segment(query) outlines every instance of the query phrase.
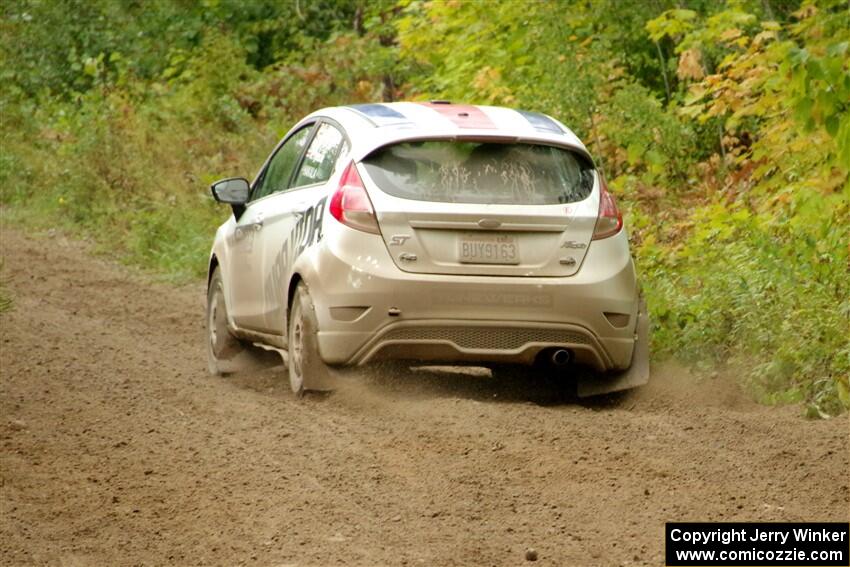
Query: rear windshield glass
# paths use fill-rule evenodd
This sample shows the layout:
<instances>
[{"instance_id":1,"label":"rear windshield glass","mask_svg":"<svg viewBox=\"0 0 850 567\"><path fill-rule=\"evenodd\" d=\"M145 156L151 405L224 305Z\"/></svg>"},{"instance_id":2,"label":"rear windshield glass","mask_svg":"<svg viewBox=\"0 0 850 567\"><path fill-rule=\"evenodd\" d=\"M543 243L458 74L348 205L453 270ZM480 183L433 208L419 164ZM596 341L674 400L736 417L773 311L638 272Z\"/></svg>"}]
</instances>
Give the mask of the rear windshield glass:
<instances>
[{"instance_id":1,"label":"rear windshield glass","mask_svg":"<svg viewBox=\"0 0 850 567\"><path fill-rule=\"evenodd\" d=\"M425 201L488 204L542 205L576 202L588 197L593 187L593 166L584 156L565 149L541 145L512 143L464 142L441 140L402 143L382 148L370 155L363 162L370 177L385 192L396 197Z\"/></svg>"}]
</instances>

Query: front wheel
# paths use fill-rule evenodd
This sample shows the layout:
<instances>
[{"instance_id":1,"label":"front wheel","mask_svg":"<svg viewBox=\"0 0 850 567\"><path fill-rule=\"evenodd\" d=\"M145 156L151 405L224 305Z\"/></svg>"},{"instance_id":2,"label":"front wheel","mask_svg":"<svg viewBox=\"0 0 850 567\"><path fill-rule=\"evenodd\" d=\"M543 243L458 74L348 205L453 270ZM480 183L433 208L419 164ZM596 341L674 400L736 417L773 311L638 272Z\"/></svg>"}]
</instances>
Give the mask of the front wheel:
<instances>
[{"instance_id":1,"label":"front wheel","mask_svg":"<svg viewBox=\"0 0 850 567\"><path fill-rule=\"evenodd\" d=\"M211 374L222 375L231 372L235 357L245 350L245 346L235 337L231 333L228 327L228 318L224 296L223 283L220 271L217 267L211 278L208 290L207 305L207 342L208 368Z\"/></svg>"},{"instance_id":2,"label":"front wheel","mask_svg":"<svg viewBox=\"0 0 850 567\"><path fill-rule=\"evenodd\" d=\"M289 350L288 363L289 382L293 393L300 397L307 391L332 389L332 370L324 363L319 353L317 336L318 328L314 305L306 286L303 282L298 284L293 299L293 303L290 313L288 341Z\"/></svg>"}]
</instances>

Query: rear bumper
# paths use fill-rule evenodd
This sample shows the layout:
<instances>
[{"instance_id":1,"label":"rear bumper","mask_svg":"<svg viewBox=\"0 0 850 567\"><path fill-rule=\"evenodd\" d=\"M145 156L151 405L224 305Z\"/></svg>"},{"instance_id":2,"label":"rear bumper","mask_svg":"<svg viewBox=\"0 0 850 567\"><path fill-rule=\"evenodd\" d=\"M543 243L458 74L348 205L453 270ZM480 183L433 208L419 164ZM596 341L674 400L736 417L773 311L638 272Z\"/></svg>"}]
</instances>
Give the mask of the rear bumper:
<instances>
[{"instance_id":1,"label":"rear bumper","mask_svg":"<svg viewBox=\"0 0 850 567\"><path fill-rule=\"evenodd\" d=\"M394 265L381 238L363 233L345 235L345 248L334 246L339 240L329 237L323 246L320 261L324 278L309 284L319 320L319 348L324 361L333 364L358 364L381 359L414 359L431 361L531 363L540 350L557 345L572 349L577 360L600 371L627 368L632 360L638 307L638 292L633 263L629 253L625 231L615 237L592 243L578 274L568 277L504 277L437 275L404 273ZM606 317L605 312L621 314L618 328Z\"/></svg>"},{"instance_id":2,"label":"rear bumper","mask_svg":"<svg viewBox=\"0 0 850 567\"><path fill-rule=\"evenodd\" d=\"M351 363L361 364L376 360L399 359L409 359L434 362L483 362L531 364L541 350L553 347L569 348L574 354L577 362L602 370L616 367L609 353L611 346L616 354L619 350L630 351L632 346L630 340L620 340L606 347L590 332L577 326L539 322L429 320L395 322L382 329L352 356Z\"/></svg>"}]
</instances>

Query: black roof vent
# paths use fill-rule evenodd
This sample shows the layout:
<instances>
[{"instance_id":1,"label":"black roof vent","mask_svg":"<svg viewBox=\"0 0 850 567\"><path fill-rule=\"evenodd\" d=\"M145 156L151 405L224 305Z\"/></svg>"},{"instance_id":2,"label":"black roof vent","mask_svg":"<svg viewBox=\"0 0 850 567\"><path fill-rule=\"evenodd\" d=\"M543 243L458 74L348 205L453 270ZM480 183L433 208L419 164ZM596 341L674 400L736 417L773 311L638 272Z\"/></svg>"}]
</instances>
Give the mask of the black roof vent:
<instances>
[{"instance_id":1,"label":"black roof vent","mask_svg":"<svg viewBox=\"0 0 850 567\"><path fill-rule=\"evenodd\" d=\"M431 104L435 104L448 105L452 104L451 101L447 100L433 100L429 101Z\"/></svg>"}]
</instances>

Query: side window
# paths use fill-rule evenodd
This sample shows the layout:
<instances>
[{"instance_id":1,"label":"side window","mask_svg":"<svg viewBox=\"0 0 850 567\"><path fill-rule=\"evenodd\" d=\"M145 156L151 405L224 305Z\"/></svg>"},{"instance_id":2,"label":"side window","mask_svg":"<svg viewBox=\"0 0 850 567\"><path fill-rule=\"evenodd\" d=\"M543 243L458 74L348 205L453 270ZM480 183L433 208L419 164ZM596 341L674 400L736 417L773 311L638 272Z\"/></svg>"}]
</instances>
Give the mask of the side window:
<instances>
[{"instance_id":1,"label":"side window","mask_svg":"<svg viewBox=\"0 0 850 567\"><path fill-rule=\"evenodd\" d=\"M258 183L251 200L255 200L288 188L291 175L306 144L313 126L309 125L298 131L280 147L272 158Z\"/></svg>"},{"instance_id":2,"label":"side window","mask_svg":"<svg viewBox=\"0 0 850 567\"><path fill-rule=\"evenodd\" d=\"M334 167L334 171L345 168L350 162L349 156L350 150L350 145L348 141L344 141L340 150L337 157L336 163Z\"/></svg>"},{"instance_id":3,"label":"side window","mask_svg":"<svg viewBox=\"0 0 850 567\"><path fill-rule=\"evenodd\" d=\"M344 141L342 133L336 127L324 122L319 128L305 155L296 179L293 185L295 187L324 182L328 180L333 173L337 158Z\"/></svg>"}]
</instances>

